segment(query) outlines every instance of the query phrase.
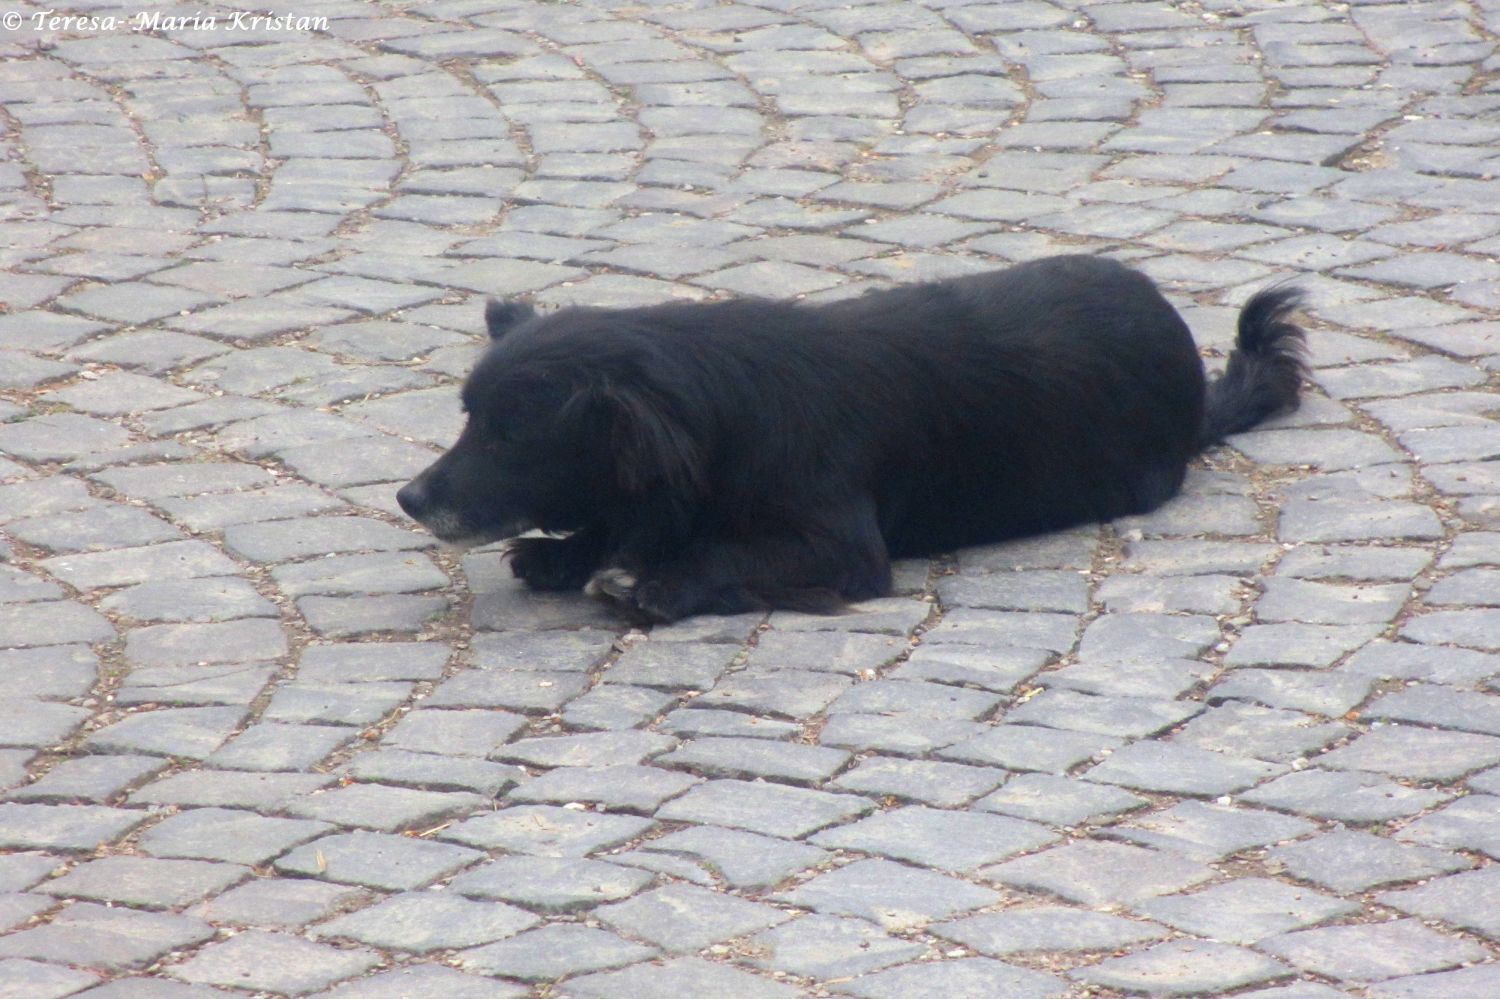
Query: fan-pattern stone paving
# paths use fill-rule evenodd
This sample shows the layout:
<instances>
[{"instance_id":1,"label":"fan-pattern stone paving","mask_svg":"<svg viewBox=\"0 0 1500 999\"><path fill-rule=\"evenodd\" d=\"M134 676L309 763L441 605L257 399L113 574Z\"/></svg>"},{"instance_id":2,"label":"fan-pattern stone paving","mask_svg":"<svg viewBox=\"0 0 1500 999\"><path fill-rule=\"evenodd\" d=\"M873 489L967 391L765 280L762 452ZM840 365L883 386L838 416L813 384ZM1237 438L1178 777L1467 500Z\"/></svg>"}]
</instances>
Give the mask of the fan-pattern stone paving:
<instances>
[{"instance_id":1,"label":"fan-pattern stone paving","mask_svg":"<svg viewBox=\"0 0 1500 999\"><path fill-rule=\"evenodd\" d=\"M649 0L641 3L448 0L417 4L306 0L268 18L216 5L148 10L16 2L4 12L0 64L0 997L185 997L901 997L1255 996L1259 999L1429 999L1500 995L1500 128L1500 5L1493 0L1335 4L1317 0ZM963 274L1055 252L1106 253L1152 274L1188 318L1213 366L1250 291L1292 276L1309 291L1313 385L1303 410L1207 454L1179 499L1151 515L897 567L897 593L839 616L707 617L635 632L586 599L520 592L497 550L443 551L398 514L393 491L457 433L457 383L481 347L484 296L607 306L741 294L830 299L884 284Z\"/></svg>"}]
</instances>

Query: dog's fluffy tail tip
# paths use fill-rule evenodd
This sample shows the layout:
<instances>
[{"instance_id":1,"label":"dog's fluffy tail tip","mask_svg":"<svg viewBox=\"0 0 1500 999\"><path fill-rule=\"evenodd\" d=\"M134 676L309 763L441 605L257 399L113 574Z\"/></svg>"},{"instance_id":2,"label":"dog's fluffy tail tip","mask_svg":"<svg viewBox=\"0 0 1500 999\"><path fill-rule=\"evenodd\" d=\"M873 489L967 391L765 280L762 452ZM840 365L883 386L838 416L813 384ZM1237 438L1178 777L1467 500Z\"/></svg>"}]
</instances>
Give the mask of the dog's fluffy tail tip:
<instances>
[{"instance_id":1,"label":"dog's fluffy tail tip","mask_svg":"<svg viewBox=\"0 0 1500 999\"><path fill-rule=\"evenodd\" d=\"M1289 320L1292 315L1303 308L1307 297L1304 290L1294 285L1281 283L1255 292L1242 308L1238 318L1237 349L1251 354L1292 353L1300 360L1305 344L1305 333Z\"/></svg>"},{"instance_id":2,"label":"dog's fluffy tail tip","mask_svg":"<svg viewBox=\"0 0 1500 999\"><path fill-rule=\"evenodd\" d=\"M1250 429L1274 415L1295 410L1299 404L1302 382L1307 373L1305 332L1290 318L1305 304L1305 294L1300 288L1283 283L1258 291L1246 303L1239 314L1236 342L1222 375L1208 385L1201 442L1204 447L1220 442L1227 436Z\"/></svg>"}]
</instances>

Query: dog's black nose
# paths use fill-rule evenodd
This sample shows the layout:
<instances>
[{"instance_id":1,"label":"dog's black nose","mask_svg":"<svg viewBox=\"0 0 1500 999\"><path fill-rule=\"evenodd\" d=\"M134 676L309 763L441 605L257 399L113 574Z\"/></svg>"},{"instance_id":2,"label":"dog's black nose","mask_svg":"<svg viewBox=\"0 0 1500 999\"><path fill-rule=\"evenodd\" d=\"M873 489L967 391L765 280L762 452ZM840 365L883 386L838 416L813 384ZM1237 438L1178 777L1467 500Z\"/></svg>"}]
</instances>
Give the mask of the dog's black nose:
<instances>
[{"instance_id":1,"label":"dog's black nose","mask_svg":"<svg viewBox=\"0 0 1500 999\"><path fill-rule=\"evenodd\" d=\"M396 495L397 502L403 510L411 517L419 520L429 504L430 498L427 490L420 480L413 480L400 489Z\"/></svg>"}]
</instances>

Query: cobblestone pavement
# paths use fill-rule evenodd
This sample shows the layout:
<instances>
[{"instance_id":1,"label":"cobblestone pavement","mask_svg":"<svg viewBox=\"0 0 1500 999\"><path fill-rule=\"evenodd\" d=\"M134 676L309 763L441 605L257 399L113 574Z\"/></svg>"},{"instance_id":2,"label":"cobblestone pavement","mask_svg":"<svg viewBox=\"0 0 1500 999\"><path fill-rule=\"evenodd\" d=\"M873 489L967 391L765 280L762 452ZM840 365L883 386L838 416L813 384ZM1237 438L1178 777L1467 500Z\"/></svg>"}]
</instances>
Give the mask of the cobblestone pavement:
<instances>
[{"instance_id":1,"label":"cobblestone pavement","mask_svg":"<svg viewBox=\"0 0 1500 999\"><path fill-rule=\"evenodd\" d=\"M1500 190L1500 2L748 0L732 3L472 0L403 4L297 0L291 21L138 24L139 9L7 6L0 58L0 789L0 998L176 999L226 995L752 999L845 993L872 999L1231 994L1270 999L1475 999L1500 995ZM1180 499L1148 517L898 567L898 594L839 617L700 618L641 634L585 600L520 593L497 552L447 553L398 515L392 491L457 432L456 382L479 349L484 294L606 305L730 294L835 297L885 282L954 275L1068 249L1130 259L1169 289L1211 355L1222 355L1239 301L1273 279L1298 274L1313 297L1314 392L1302 412L1208 455Z\"/></svg>"}]
</instances>

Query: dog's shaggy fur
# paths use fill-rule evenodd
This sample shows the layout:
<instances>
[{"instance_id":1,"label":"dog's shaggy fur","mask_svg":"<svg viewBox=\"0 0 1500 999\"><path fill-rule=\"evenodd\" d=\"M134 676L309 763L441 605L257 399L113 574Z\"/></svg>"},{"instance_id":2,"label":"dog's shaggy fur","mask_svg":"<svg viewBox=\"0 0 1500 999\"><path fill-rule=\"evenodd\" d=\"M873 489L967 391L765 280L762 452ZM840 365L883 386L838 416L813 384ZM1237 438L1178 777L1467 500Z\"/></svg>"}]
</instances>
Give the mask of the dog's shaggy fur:
<instances>
[{"instance_id":1,"label":"dog's shaggy fur","mask_svg":"<svg viewBox=\"0 0 1500 999\"><path fill-rule=\"evenodd\" d=\"M534 528L562 537L520 537L513 542L513 571L537 590L588 589L641 618L656 620L775 607L824 610L889 591L889 558L926 554L1152 510L1178 491L1188 460L1205 447L1298 404L1304 334L1287 320L1299 293L1283 288L1256 293L1240 313L1237 344L1223 375L1209 385L1185 323L1145 276L1103 258L1064 255L961 279L896 288L819 306L756 300L672 304L630 309L571 308L543 316L525 306L491 302L486 314L493 342L462 389L468 423L454 447L397 494L403 508L444 540L468 544L513 537Z\"/></svg>"}]
</instances>

